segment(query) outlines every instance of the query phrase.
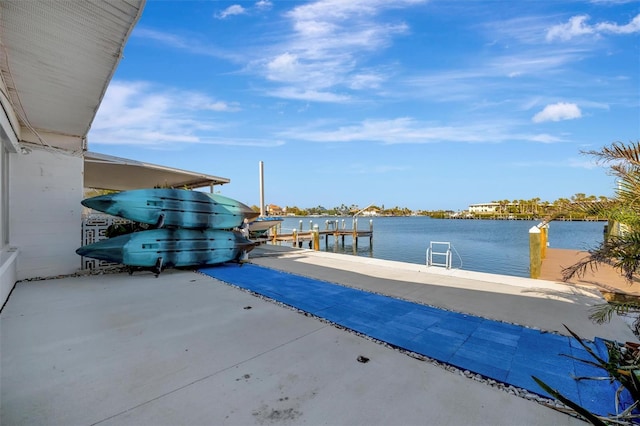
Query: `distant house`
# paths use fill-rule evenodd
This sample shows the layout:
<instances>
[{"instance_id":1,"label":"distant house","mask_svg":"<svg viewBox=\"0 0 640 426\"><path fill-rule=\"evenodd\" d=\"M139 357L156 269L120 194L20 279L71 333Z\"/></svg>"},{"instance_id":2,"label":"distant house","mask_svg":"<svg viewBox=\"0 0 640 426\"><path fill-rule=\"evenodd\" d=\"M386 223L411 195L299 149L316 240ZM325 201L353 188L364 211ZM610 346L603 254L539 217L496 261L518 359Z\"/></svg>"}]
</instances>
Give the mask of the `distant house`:
<instances>
[{"instance_id":1,"label":"distant house","mask_svg":"<svg viewBox=\"0 0 640 426\"><path fill-rule=\"evenodd\" d=\"M361 213L362 216L370 217L374 216L378 216L380 212L379 209L375 208L371 208L366 210Z\"/></svg>"},{"instance_id":2,"label":"distant house","mask_svg":"<svg viewBox=\"0 0 640 426\"><path fill-rule=\"evenodd\" d=\"M273 216L279 216L284 214L284 212L282 208L281 207L274 204L271 204L267 205L267 214Z\"/></svg>"},{"instance_id":3,"label":"distant house","mask_svg":"<svg viewBox=\"0 0 640 426\"><path fill-rule=\"evenodd\" d=\"M498 212L500 209L500 203L492 202L488 203L471 204L469 207L469 213L489 213Z\"/></svg>"}]
</instances>

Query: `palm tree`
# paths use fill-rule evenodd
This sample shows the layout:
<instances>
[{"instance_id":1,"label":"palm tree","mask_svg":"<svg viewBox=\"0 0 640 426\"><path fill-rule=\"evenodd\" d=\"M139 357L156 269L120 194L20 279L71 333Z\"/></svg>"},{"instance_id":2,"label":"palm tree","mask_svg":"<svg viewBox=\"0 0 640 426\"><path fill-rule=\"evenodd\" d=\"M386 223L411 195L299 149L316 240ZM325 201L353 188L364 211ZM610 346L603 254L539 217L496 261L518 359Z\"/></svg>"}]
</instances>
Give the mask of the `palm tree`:
<instances>
[{"instance_id":1,"label":"palm tree","mask_svg":"<svg viewBox=\"0 0 640 426\"><path fill-rule=\"evenodd\" d=\"M589 251L589 255L581 261L563 270L563 278L566 282L574 276L583 276L586 271L597 269L599 264L608 264L619 270L628 282L632 283L640 271L640 141L627 143L617 142L605 147L600 151L588 151L582 153L595 156L599 163L609 165L611 174L617 178L618 187L614 198L600 201L597 207L598 215L609 218L610 223L620 223L625 225L624 231L617 234L610 233L600 245ZM640 302L611 302L607 304L595 306L590 318L597 322L604 322L609 320L613 313L640 313ZM593 211L595 203L584 197L579 197L577 193L572 207L584 211ZM640 318L636 318L636 326L640 325Z\"/></svg>"},{"instance_id":2,"label":"palm tree","mask_svg":"<svg viewBox=\"0 0 640 426\"><path fill-rule=\"evenodd\" d=\"M509 211L509 206L511 202L510 200L506 199L505 199L501 201L503 208L503 213L505 213Z\"/></svg>"},{"instance_id":3,"label":"palm tree","mask_svg":"<svg viewBox=\"0 0 640 426\"><path fill-rule=\"evenodd\" d=\"M543 209L542 213L546 216L548 214L551 204L549 201L544 201L541 203L542 211Z\"/></svg>"}]
</instances>

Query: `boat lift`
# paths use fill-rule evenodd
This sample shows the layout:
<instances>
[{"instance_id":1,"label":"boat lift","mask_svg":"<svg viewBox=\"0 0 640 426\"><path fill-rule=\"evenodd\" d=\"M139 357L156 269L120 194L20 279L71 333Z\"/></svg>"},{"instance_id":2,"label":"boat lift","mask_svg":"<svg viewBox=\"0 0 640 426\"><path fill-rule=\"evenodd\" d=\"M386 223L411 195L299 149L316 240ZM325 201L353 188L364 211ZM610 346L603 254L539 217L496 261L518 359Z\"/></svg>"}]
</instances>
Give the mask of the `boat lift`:
<instances>
[{"instance_id":1,"label":"boat lift","mask_svg":"<svg viewBox=\"0 0 640 426\"><path fill-rule=\"evenodd\" d=\"M451 269L452 263L452 259L451 242L443 242L431 241L429 247L426 252L426 264L428 267L433 266L437 266L446 267L446 269ZM436 258L441 259L444 255L444 263L440 262L434 262L433 256L440 256Z\"/></svg>"}]
</instances>

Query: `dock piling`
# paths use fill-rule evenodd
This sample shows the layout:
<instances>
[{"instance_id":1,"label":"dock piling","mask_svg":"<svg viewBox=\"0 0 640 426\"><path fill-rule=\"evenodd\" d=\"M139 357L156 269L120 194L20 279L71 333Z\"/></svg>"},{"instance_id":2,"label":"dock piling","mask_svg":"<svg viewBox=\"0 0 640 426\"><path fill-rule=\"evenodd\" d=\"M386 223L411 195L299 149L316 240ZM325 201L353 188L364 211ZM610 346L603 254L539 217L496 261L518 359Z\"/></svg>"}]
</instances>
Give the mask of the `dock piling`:
<instances>
[{"instance_id":1,"label":"dock piling","mask_svg":"<svg viewBox=\"0 0 640 426\"><path fill-rule=\"evenodd\" d=\"M529 231L530 259L530 277L536 279L540 277L542 260L541 255L541 230L537 226L533 226Z\"/></svg>"},{"instance_id":2,"label":"dock piling","mask_svg":"<svg viewBox=\"0 0 640 426\"><path fill-rule=\"evenodd\" d=\"M358 234L357 227L358 219L356 218L353 219L353 224L352 235L354 248L357 250L358 240Z\"/></svg>"},{"instance_id":3,"label":"dock piling","mask_svg":"<svg viewBox=\"0 0 640 426\"><path fill-rule=\"evenodd\" d=\"M369 238L369 243L370 247L372 247L373 231L373 221L374 220L370 219L369 228L370 233Z\"/></svg>"},{"instance_id":4,"label":"dock piling","mask_svg":"<svg viewBox=\"0 0 640 426\"><path fill-rule=\"evenodd\" d=\"M541 259L545 259L546 257L546 251L548 244L548 231L549 225L550 224L546 223L540 227L541 231Z\"/></svg>"},{"instance_id":5,"label":"dock piling","mask_svg":"<svg viewBox=\"0 0 640 426\"><path fill-rule=\"evenodd\" d=\"M318 225L315 225L313 229L313 248L315 251L319 251L320 247L319 240L319 230Z\"/></svg>"}]
</instances>

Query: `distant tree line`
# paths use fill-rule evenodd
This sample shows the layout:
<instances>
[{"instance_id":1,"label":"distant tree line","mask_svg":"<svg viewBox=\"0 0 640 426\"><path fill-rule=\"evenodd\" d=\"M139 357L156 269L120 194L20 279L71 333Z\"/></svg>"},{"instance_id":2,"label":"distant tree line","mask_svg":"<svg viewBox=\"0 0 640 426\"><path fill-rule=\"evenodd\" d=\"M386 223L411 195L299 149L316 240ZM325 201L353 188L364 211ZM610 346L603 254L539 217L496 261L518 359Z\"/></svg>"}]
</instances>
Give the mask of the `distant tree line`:
<instances>
[{"instance_id":1,"label":"distant tree line","mask_svg":"<svg viewBox=\"0 0 640 426\"><path fill-rule=\"evenodd\" d=\"M407 216L416 215L429 216L435 218L443 218L458 217L463 214L468 217L491 218L503 218L507 217L536 219L552 216L557 219L586 219L592 216L596 217L602 204L608 202L609 198L603 196L587 195L583 193L578 193L568 198L560 198L552 202L543 201L539 198L512 200L507 199L491 201L491 203L497 204L495 211L471 213L467 210L460 212L456 212L452 210L412 210L406 207L395 206L390 208L383 206L371 205L364 209L365 212L372 212L380 216ZM348 205L343 203L339 206L328 208L321 205L303 208L296 206L287 206L281 210L287 215L304 216L314 215L339 216L351 216L363 210L359 205L353 204ZM582 209L578 211L570 206L578 204L582 206L592 203L593 209ZM259 211L259 207L253 206L254 210Z\"/></svg>"},{"instance_id":2,"label":"distant tree line","mask_svg":"<svg viewBox=\"0 0 640 426\"><path fill-rule=\"evenodd\" d=\"M530 214L543 215L559 213L568 210L575 210L568 207L576 204L587 205L592 202L594 206L593 213L597 212L598 203L605 203L609 201L609 198L604 196L587 195L583 193L578 193L568 198L560 198L552 202L547 201L543 201L539 198L533 198L529 200L504 200L492 201L492 203L499 203L499 213L526 214Z\"/></svg>"},{"instance_id":3,"label":"distant tree line","mask_svg":"<svg viewBox=\"0 0 640 426\"><path fill-rule=\"evenodd\" d=\"M568 198L560 198L551 202L547 201L543 201L539 198L534 198L527 200L522 199L518 200L500 200L491 202L497 205L494 211L482 212L473 212L473 217L488 218L540 219L552 220L550 219L561 220L603 220L602 207L610 203L611 199L605 196L587 195L583 193L578 193ZM580 205L580 210L575 207Z\"/></svg>"}]
</instances>

